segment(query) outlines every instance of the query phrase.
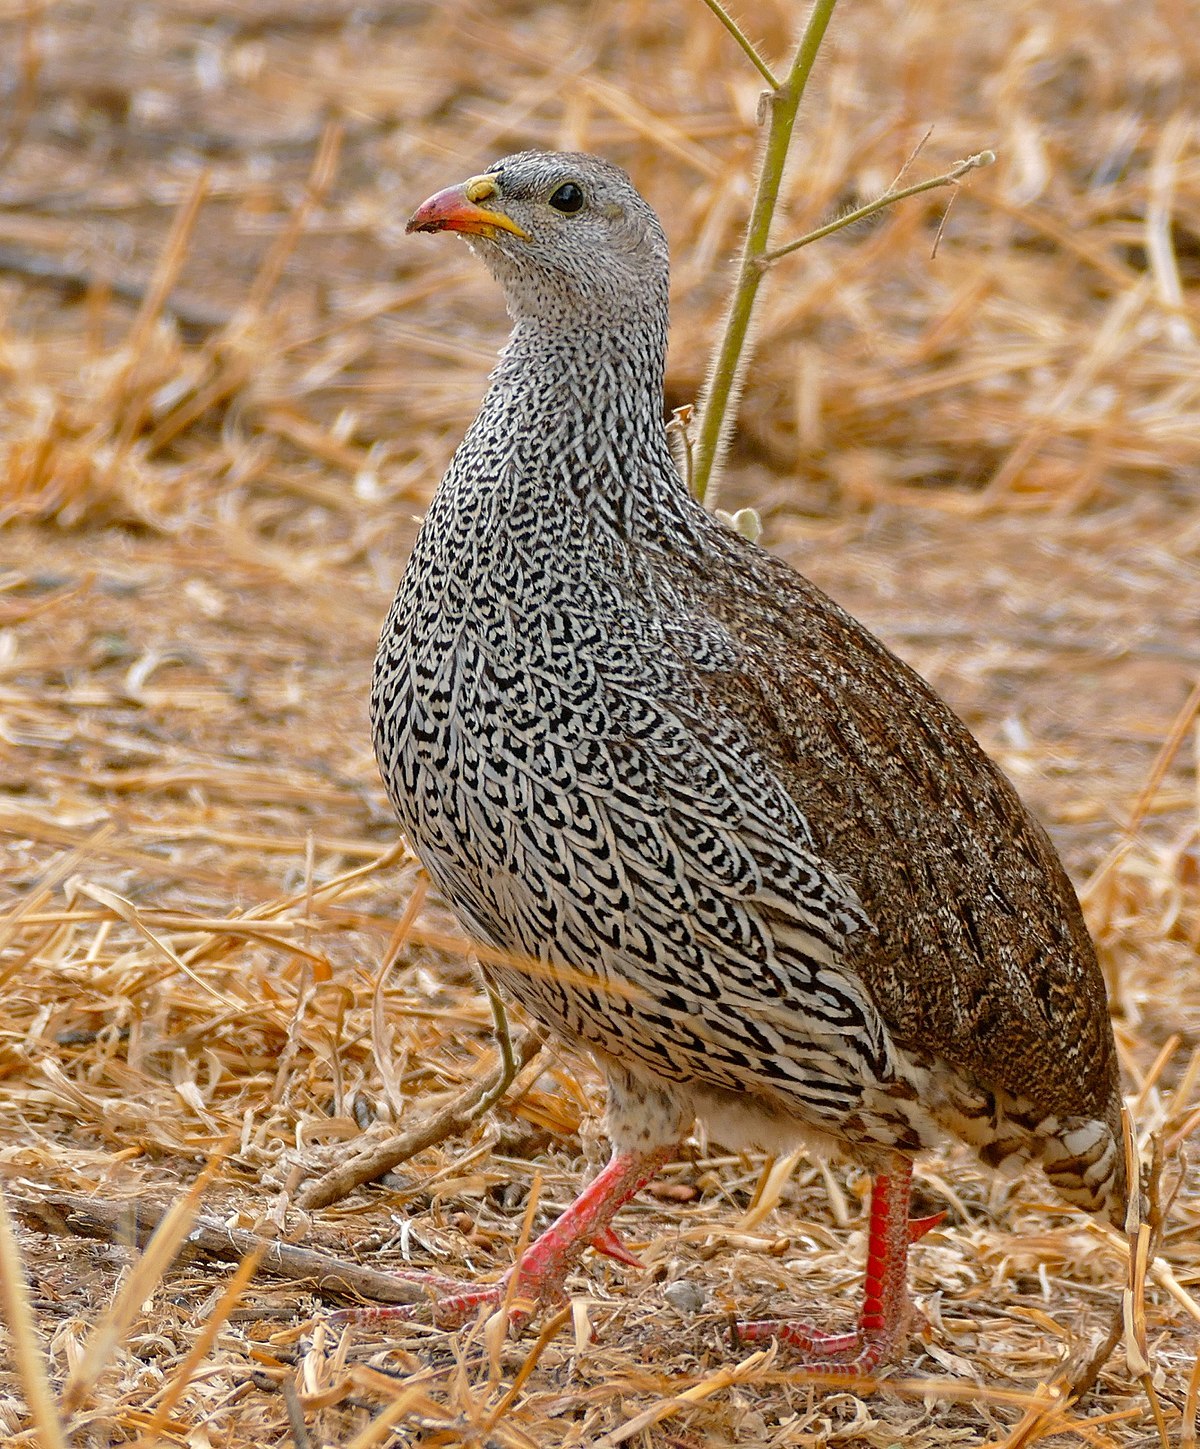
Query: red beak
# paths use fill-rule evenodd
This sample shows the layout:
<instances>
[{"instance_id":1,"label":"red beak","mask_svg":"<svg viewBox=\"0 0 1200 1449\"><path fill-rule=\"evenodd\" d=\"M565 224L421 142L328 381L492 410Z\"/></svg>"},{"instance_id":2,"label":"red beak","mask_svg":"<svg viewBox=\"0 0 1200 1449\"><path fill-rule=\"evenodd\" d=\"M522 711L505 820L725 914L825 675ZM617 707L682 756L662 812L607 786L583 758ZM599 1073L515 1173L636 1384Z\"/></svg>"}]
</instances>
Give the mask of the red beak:
<instances>
[{"instance_id":1,"label":"red beak","mask_svg":"<svg viewBox=\"0 0 1200 1449\"><path fill-rule=\"evenodd\" d=\"M501 212L484 208L478 203L497 193L498 188L494 178L479 176L439 192L424 202L414 213L406 225L406 232L433 232L447 230L493 238L501 231L506 231L524 240L529 240L529 234L513 220Z\"/></svg>"}]
</instances>

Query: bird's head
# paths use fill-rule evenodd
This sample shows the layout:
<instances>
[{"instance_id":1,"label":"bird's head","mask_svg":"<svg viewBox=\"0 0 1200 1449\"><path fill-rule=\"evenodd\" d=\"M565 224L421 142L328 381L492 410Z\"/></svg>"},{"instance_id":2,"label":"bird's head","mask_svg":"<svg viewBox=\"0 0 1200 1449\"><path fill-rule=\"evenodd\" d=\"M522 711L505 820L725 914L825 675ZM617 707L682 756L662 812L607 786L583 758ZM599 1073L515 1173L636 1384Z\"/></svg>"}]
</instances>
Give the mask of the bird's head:
<instances>
[{"instance_id":1,"label":"bird's head","mask_svg":"<svg viewBox=\"0 0 1200 1449\"><path fill-rule=\"evenodd\" d=\"M657 216L637 192L626 173L614 164L587 154L526 151L502 159L477 176L437 193L419 207L407 223L407 232L452 230L463 234L500 282L512 317L557 326L622 326L653 308L665 309L668 267L667 242Z\"/></svg>"}]
</instances>

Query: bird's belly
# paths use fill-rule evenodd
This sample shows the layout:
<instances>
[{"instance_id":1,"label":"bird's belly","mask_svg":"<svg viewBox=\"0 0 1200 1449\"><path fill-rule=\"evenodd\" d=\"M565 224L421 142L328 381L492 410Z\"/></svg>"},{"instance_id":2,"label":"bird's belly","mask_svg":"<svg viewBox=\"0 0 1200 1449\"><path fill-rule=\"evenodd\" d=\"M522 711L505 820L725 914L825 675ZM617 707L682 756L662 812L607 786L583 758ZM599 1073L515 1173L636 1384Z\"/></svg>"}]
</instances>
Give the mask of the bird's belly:
<instances>
[{"instance_id":1,"label":"bird's belly","mask_svg":"<svg viewBox=\"0 0 1200 1449\"><path fill-rule=\"evenodd\" d=\"M806 1022L803 1002L781 1003L778 981L738 976L743 966L701 946L692 914L625 854L612 813L580 785L558 791L553 821L532 804L541 795L514 779L507 795L500 791L495 762L514 755L518 742L494 733L485 742L455 726L433 731L419 722L399 753L393 799L414 850L472 938L489 947L485 968L504 990L556 1033L591 1048L600 1058L620 1059L643 1076L688 1090L715 1091L726 1099L760 1091L777 1100L777 1114L809 1119L814 1131L840 1130L861 1111L865 1083L894 1077L894 1067L866 1001L841 1002L837 1021L817 1020L818 1009L833 1017L832 988L813 1002L813 1018ZM875 1135L912 1137L901 1114L889 1113L890 1126L875 1125ZM697 901L697 913L715 910L715 899Z\"/></svg>"}]
</instances>

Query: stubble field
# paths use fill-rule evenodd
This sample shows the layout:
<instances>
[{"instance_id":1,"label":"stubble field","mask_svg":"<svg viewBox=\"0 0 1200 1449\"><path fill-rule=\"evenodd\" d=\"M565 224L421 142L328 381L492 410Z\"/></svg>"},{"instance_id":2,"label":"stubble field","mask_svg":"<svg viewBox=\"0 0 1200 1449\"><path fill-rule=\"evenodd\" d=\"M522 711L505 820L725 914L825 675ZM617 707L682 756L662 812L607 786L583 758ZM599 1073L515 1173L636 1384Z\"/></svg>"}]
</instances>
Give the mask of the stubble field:
<instances>
[{"instance_id":1,"label":"stubble field","mask_svg":"<svg viewBox=\"0 0 1200 1449\"><path fill-rule=\"evenodd\" d=\"M30 1310L36 1353L0 1333L0 1439L4 1444L673 1446L1195 1444L1200 1300L1200 1012L1200 119L1200 37L1187 5L843 0L807 100L776 233L781 241L879 193L912 157L913 180L989 146L1000 159L960 188L932 256L949 193L938 190L805 251L773 273L720 504L759 509L767 543L871 626L952 702L1052 831L1081 894L1109 982L1129 1100L1166 1215L1124 1340L1079 1406L1068 1393L1129 1279L1128 1245L1057 1202L1040 1176L1001 1181L954 1148L918 1165L919 1200L948 1219L914 1251L914 1288L929 1323L886 1384L818 1388L729 1338L732 1315L790 1311L838 1326L852 1315L863 1253L863 1187L854 1174L801 1160L793 1173L699 1139L621 1219L645 1273L589 1257L572 1280L571 1313L522 1337L330 1323L327 1311L354 1298L351 1272L419 1264L474 1278L497 1275L605 1157L596 1072L557 1042L534 1050L499 1107L474 1111L497 1065L491 1017L452 922L399 840L371 755L366 703L375 640L420 515L473 411L507 327L496 288L452 238L403 238L404 217L429 193L524 145L593 149L623 163L665 219L675 258L668 406L693 401L702 385L751 191L760 82L700 1L354 5L336 0L161 0L139 5L0 2L0 833L0 1175L16 1238L0 1241L7 1311ZM420 1147L381 1181L313 1206L329 1171L398 1132ZM774 57L786 52L794 6L755 5L753 36ZM130 1244L198 1183L188 1203L143 1258ZM256 1242L264 1260L227 1292L234 1266Z\"/></svg>"}]
</instances>

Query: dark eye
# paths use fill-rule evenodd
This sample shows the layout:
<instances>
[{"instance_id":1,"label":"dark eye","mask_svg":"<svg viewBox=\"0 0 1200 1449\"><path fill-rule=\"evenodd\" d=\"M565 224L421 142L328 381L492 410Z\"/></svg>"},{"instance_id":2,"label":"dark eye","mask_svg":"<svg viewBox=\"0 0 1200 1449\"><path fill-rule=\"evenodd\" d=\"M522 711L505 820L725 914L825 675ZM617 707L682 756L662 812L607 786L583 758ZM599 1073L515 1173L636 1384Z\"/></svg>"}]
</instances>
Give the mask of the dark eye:
<instances>
[{"instance_id":1,"label":"dark eye","mask_svg":"<svg viewBox=\"0 0 1200 1449\"><path fill-rule=\"evenodd\" d=\"M582 208L585 198L582 190L575 182L567 182L557 188L549 198L550 205L560 212L568 214L576 213Z\"/></svg>"}]
</instances>

